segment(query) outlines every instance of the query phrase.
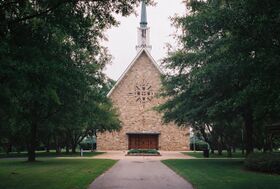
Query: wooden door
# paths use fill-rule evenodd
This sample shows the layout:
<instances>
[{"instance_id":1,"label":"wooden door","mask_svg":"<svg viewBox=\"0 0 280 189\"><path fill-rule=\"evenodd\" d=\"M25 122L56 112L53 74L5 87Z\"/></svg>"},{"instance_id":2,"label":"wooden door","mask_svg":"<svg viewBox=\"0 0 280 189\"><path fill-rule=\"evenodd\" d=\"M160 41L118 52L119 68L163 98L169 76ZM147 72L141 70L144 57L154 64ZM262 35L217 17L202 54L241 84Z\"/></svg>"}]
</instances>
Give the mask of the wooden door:
<instances>
[{"instance_id":1,"label":"wooden door","mask_svg":"<svg viewBox=\"0 0 280 189\"><path fill-rule=\"evenodd\" d=\"M134 134L136 135L129 135L129 149L158 149L158 135L145 135L137 134L139 135Z\"/></svg>"},{"instance_id":2,"label":"wooden door","mask_svg":"<svg viewBox=\"0 0 280 189\"><path fill-rule=\"evenodd\" d=\"M150 135L149 142L149 149L157 149L158 151L158 135Z\"/></svg>"}]
</instances>

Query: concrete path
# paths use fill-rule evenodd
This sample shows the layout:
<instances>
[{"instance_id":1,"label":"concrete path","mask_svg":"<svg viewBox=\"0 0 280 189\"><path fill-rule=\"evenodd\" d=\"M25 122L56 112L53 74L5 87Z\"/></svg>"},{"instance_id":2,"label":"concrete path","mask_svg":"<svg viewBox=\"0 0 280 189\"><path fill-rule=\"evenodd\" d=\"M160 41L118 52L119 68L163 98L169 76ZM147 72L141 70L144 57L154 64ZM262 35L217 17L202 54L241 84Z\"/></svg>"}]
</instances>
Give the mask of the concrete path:
<instances>
[{"instance_id":1,"label":"concrete path","mask_svg":"<svg viewBox=\"0 0 280 189\"><path fill-rule=\"evenodd\" d=\"M97 178L89 187L89 189L192 189L192 185L179 176L174 172L158 160L141 160L143 161L135 160L121 160L114 165L111 169L104 174Z\"/></svg>"},{"instance_id":2,"label":"concrete path","mask_svg":"<svg viewBox=\"0 0 280 189\"><path fill-rule=\"evenodd\" d=\"M103 151L106 152L106 153L92 157L94 159L109 159L122 160L120 159L129 160L156 160L175 159L193 159L193 157L186 155L183 154L179 151L160 151L161 156L126 156L127 152L128 151Z\"/></svg>"}]
</instances>

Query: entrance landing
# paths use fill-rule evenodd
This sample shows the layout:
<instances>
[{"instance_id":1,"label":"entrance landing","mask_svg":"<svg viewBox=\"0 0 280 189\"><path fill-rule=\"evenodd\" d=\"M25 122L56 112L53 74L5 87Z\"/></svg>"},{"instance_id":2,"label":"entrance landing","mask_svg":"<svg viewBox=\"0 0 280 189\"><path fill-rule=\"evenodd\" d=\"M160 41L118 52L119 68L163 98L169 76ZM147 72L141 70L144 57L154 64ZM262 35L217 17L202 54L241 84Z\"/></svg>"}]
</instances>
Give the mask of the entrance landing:
<instances>
[{"instance_id":1,"label":"entrance landing","mask_svg":"<svg viewBox=\"0 0 280 189\"><path fill-rule=\"evenodd\" d=\"M97 178L89 187L89 189L193 189L192 185L178 175L162 163L160 161L148 160L142 160L144 161L136 160L127 160L123 159L116 164L108 171L104 174Z\"/></svg>"},{"instance_id":2,"label":"entrance landing","mask_svg":"<svg viewBox=\"0 0 280 189\"><path fill-rule=\"evenodd\" d=\"M103 151L106 152L106 153L92 157L92 158L97 159L104 159L125 160L156 160L175 159L193 159L193 157L182 154L181 151L160 151L161 156L125 156L127 152L128 151Z\"/></svg>"}]
</instances>

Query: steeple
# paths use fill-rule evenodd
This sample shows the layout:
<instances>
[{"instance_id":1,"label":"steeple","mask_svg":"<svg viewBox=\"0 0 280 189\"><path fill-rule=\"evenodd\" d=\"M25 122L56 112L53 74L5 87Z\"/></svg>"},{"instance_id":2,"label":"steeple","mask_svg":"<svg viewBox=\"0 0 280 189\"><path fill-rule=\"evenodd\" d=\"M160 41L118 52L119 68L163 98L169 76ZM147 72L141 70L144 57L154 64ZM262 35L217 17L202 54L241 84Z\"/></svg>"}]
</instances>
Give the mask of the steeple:
<instances>
[{"instance_id":1,"label":"steeple","mask_svg":"<svg viewBox=\"0 0 280 189\"><path fill-rule=\"evenodd\" d=\"M147 18L146 5L145 0L142 0L141 14L141 18L140 27L142 28L146 28L147 26Z\"/></svg>"},{"instance_id":2,"label":"steeple","mask_svg":"<svg viewBox=\"0 0 280 189\"><path fill-rule=\"evenodd\" d=\"M148 50L150 52L152 47L150 45L150 29L151 28L147 27L148 22L147 21L147 17L146 4L145 0L142 0L141 12L141 16L140 27L138 29L138 46L137 44L136 49L139 53L140 50L144 48Z\"/></svg>"}]
</instances>

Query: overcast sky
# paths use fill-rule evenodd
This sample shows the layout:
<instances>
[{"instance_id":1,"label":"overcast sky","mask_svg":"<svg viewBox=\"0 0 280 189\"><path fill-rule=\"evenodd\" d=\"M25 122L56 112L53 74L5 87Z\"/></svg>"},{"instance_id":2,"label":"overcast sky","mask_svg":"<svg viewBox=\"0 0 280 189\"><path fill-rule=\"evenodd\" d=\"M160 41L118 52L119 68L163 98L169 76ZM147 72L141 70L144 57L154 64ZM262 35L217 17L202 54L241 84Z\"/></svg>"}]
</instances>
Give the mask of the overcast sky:
<instances>
[{"instance_id":1,"label":"overcast sky","mask_svg":"<svg viewBox=\"0 0 280 189\"><path fill-rule=\"evenodd\" d=\"M137 15L132 15L128 17L118 17L119 22L120 20L120 25L107 31L106 34L108 41L104 42L105 46L107 46L111 55L113 56L112 64L106 67L105 72L111 79L117 80L129 65L136 55L136 51L135 47L137 44L137 27L139 27L141 9L139 6L137 9ZM173 46L177 46L172 36L177 30L171 25L170 17L176 14L181 15L185 13L185 7L181 0L156 0L157 4L156 6L151 6L147 7L148 27L150 27L150 42L152 46L151 54L159 65L161 59L165 57L167 52L166 45L168 42Z\"/></svg>"}]
</instances>

